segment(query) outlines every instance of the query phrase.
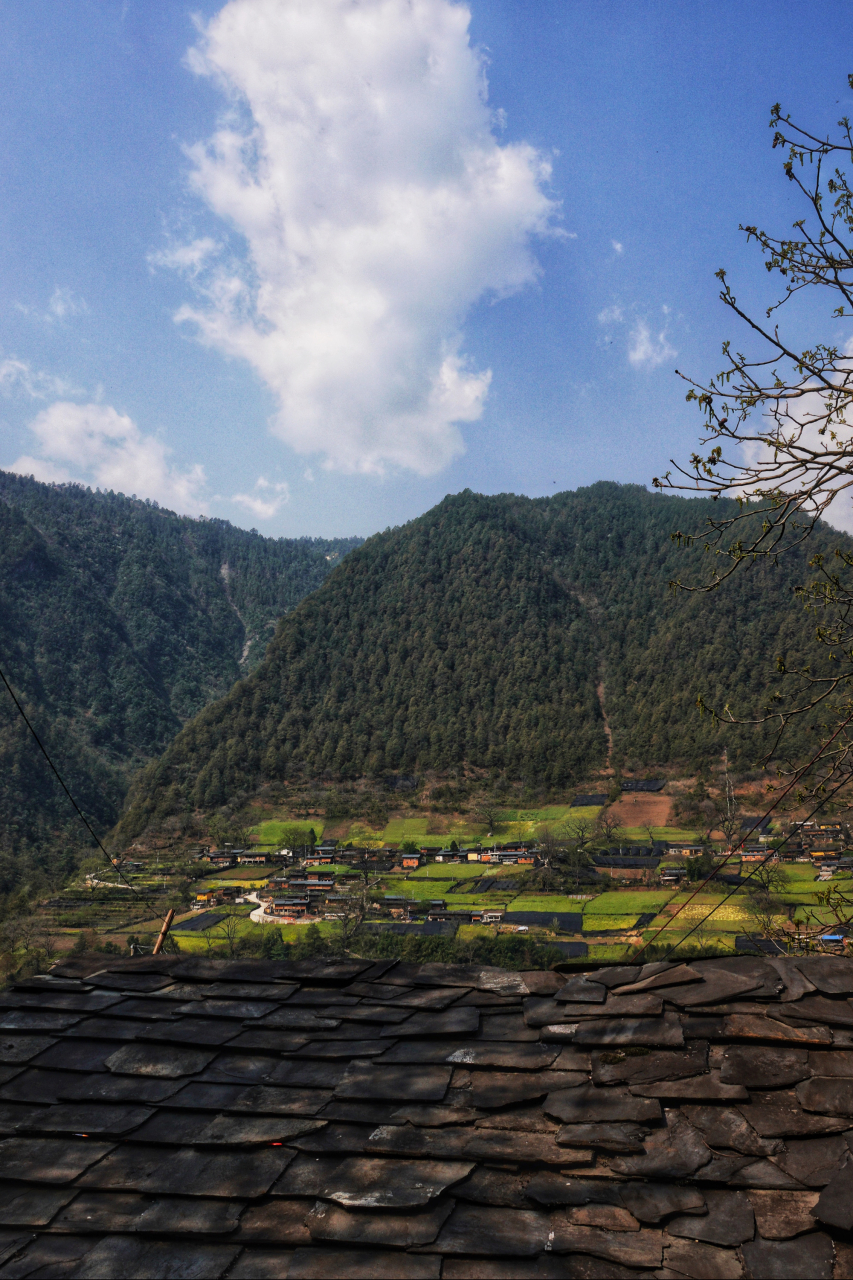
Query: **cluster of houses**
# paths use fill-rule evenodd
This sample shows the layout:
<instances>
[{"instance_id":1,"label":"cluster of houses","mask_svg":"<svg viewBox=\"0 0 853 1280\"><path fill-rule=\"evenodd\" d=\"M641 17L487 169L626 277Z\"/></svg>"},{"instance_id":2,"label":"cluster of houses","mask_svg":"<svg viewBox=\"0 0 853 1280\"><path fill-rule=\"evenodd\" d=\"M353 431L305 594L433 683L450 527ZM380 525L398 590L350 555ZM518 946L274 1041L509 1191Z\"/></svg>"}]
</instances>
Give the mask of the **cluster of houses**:
<instances>
[{"instance_id":1,"label":"cluster of houses","mask_svg":"<svg viewBox=\"0 0 853 1280\"><path fill-rule=\"evenodd\" d=\"M517 841L485 848L478 844L459 849L427 845L404 853L393 845L371 849L340 846L330 839L314 846L307 854L286 849L270 852L226 846L221 849L204 849L197 856L219 872L237 866L282 866L281 872L272 874L258 896L266 914L287 923L308 919L334 918L348 897L349 881L359 881L367 870L380 874L408 874L429 863L537 866L541 860L535 841ZM708 845L663 841L648 845L617 846L590 853L589 866L579 872L579 881L599 882L604 876L621 883L676 885L686 874L686 868L668 861L674 855L689 859L705 852ZM853 857L843 855L852 838L847 826L836 820L794 823L779 857L812 861L820 868L821 878L828 878L839 869L853 869ZM499 923L506 913L505 907L449 908L444 899L410 901L402 896L387 894L379 906L383 914L401 923ZM772 840L767 820L744 818L741 833L748 837L738 855L743 863L766 859ZM239 899L240 889L224 886L197 894L194 908L201 909Z\"/></svg>"}]
</instances>

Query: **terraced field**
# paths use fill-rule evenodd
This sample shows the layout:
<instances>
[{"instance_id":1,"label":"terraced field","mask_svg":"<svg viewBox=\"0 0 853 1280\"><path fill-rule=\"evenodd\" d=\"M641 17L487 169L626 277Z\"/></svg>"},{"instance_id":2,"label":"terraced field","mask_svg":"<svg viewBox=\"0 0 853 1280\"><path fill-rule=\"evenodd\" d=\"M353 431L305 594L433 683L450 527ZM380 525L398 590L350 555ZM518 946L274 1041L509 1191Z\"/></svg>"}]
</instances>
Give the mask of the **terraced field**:
<instances>
[{"instance_id":1,"label":"terraced field","mask_svg":"<svg viewBox=\"0 0 853 1280\"><path fill-rule=\"evenodd\" d=\"M458 864L432 864L419 868L410 875L409 879L414 880L422 879L455 880L470 878L479 878L488 873L480 863L460 863Z\"/></svg>"},{"instance_id":2,"label":"terraced field","mask_svg":"<svg viewBox=\"0 0 853 1280\"><path fill-rule=\"evenodd\" d=\"M584 914L594 914L613 915L631 913L640 914L652 911L659 912L675 895L673 890L643 890L633 891L625 890L604 892L584 905Z\"/></svg>"},{"instance_id":3,"label":"terraced field","mask_svg":"<svg viewBox=\"0 0 853 1280\"><path fill-rule=\"evenodd\" d=\"M522 911L537 911L582 912L584 905L583 900L565 895L546 895L524 894L515 898L513 902L513 910ZM498 889L490 892L498 896Z\"/></svg>"},{"instance_id":4,"label":"terraced field","mask_svg":"<svg viewBox=\"0 0 853 1280\"><path fill-rule=\"evenodd\" d=\"M735 927L739 931L752 923L752 917L744 905L734 900L723 902L721 898L712 899L698 898L679 911L678 920L691 926L708 915L709 911L714 910L709 922L710 926L718 929Z\"/></svg>"},{"instance_id":5,"label":"terraced field","mask_svg":"<svg viewBox=\"0 0 853 1280\"><path fill-rule=\"evenodd\" d=\"M636 914L626 915L622 914L613 916L601 915L596 914L585 917L584 922L584 930L593 932L599 930L605 932L632 929L636 927L638 918Z\"/></svg>"}]
</instances>

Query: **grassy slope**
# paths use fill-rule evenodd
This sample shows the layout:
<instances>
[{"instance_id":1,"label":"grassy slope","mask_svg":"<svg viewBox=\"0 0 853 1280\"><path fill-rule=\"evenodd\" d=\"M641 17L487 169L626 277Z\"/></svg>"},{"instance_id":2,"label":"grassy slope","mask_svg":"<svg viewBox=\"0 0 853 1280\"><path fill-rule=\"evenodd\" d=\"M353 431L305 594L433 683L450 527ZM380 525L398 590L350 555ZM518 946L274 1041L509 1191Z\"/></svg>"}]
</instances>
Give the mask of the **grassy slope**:
<instances>
[{"instance_id":1,"label":"grassy slope","mask_svg":"<svg viewBox=\"0 0 853 1280\"><path fill-rule=\"evenodd\" d=\"M257 843L263 845L279 845L283 837L285 830L297 827L304 831L307 839L308 832L313 829L318 841L322 836L324 825L324 820L320 818L313 818L309 820L272 819L265 821L251 828L251 832L256 838Z\"/></svg>"}]
</instances>

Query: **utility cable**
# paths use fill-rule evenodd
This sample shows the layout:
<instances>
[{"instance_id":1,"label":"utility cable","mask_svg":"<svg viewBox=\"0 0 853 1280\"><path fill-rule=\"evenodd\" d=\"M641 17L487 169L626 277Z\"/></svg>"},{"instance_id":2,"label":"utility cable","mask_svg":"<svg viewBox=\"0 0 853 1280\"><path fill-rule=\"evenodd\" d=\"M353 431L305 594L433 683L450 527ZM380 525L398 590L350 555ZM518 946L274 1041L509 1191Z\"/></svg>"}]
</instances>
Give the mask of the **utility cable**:
<instances>
[{"instance_id":1,"label":"utility cable","mask_svg":"<svg viewBox=\"0 0 853 1280\"><path fill-rule=\"evenodd\" d=\"M827 742L822 744L815 756L799 771L766 812L749 829L740 841L699 885L687 899L681 904L668 923L663 925L645 942L633 959L636 961L664 930L671 928L672 923L683 910L741 849L754 831L759 830L785 797L815 764L845 727L853 720L853 712L836 730ZM815 813L828 802L825 798L812 813Z\"/></svg>"},{"instance_id":2,"label":"utility cable","mask_svg":"<svg viewBox=\"0 0 853 1280\"><path fill-rule=\"evenodd\" d=\"M52 771L84 826L111 866L134 894L149 907L155 916L165 922L165 917L159 913L149 899L143 895L131 884L116 865L75 800L22 707L2 669L0 669L0 676L12 700Z\"/></svg>"},{"instance_id":3,"label":"utility cable","mask_svg":"<svg viewBox=\"0 0 853 1280\"><path fill-rule=\"evenodd\" d=\"M667 959L698 929L731 897L743 887L743 883L752 878L778 851L790 838L790 834L750 871L747 876L743 877L741 883L733 887L720 901L714 905L705 917L701 920L682 938L670 947L663 959ZM808 821L825 806L850 779L846 777L840 781L836 788L813 809L803 821Z\"/></svg>"}]
</instances>

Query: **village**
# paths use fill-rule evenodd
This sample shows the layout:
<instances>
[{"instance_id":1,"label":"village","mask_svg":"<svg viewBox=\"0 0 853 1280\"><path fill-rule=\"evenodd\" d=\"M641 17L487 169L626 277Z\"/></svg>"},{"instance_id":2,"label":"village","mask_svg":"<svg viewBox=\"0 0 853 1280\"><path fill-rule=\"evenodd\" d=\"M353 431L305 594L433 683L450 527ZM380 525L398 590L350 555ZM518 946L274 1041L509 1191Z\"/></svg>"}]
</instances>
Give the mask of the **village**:
<instances>
[{"instance_id":1,"label":"village","mask_svg":"<svg viewBox=\"0 0 853 1280\"><path fill-rule=\"evenodd\" d=\"M567 802L493 814L494 834L474 812L446 813L411 803L372 828L359 819L329 819L322 811L299 815L276 806L255 806L242 826L242 840L173 838L136 842L114 857L112 867L93 857L72 882L35 905L33 915L5 921L8 951L42 966L53 955L81 947L136 954L150 950L169 911L171 946L190 953L248 955L281 947L313 945L349 949L357 932L362 947L432 945L468 949L514 936L569 962L618 960L627 948L656 943L730 953L769 946L768 938L818 922L840 942L846 934L824 902L828 891L849 891L853 870L853 836L843 814L808 820L789 815L775 821L738 815L739 829L725 835L678 825L678 789L692 783L623 781L619 799L601 792L579 792Z\"/></svg>"},{"instance_id":2,"label":"village","mask_svg":"<svg viewBox=\"0 0 853 1280\"><path fill-rule=\"evenodd\" d=\"M713 923L716 940L735 947L753 944L755 932L748 919L751 874L756 867L775 866L786 883L779 897L793 923L798 909L818 906L819 885L853 875L853 843L848 825L836 820L790 823L784 832L764 824L738 848L681 840L592 848L573 864L574 885L542 886L560 866L562 852L545 839L444 846L412 843L362 848L332 839L322 840L307 850L226 847L196 852L197 865L210 869L211 877L194 894L188 918L177 923L177 932L197 935L222 923L221 910L243 910L248 924L281 926L289 936L300 926L313 924L327 930L350 918L357 903L363 929L415 936L456 936L460 930L531 934L560 948L567 957L581 957L627 940L641 941L687 893L695 893L698 867L709 882L696 902L711 905L712 895L743 889Z\"/></svg>"}]
</instances>

